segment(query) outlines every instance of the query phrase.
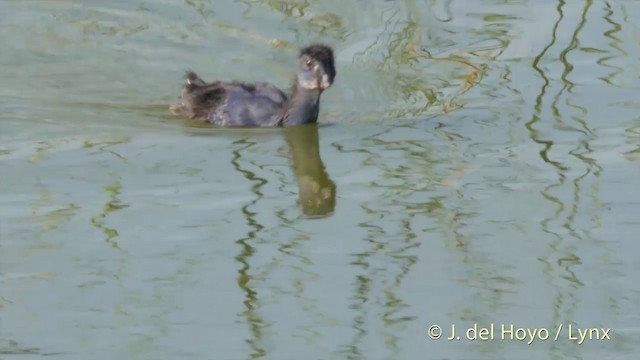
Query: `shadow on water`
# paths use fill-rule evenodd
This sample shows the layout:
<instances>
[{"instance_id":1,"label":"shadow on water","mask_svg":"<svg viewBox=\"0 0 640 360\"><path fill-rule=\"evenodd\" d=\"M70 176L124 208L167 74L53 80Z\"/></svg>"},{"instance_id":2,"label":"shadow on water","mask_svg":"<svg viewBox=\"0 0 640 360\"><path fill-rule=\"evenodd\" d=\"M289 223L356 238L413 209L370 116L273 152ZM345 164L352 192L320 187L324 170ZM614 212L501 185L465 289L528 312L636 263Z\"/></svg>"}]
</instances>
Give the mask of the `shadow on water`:
<instances>
[{"instance_id":1,"label":"shadow on water","mask_svg":"<svg viewBox=\"0 0 640 360\"><path fill-rule=\"evenodd\" d=\"M310 125L293 127L285 129L285 138L290 150L293 171L297 181L299 202L303 214L310 217L322 217L329 216L333 213L336 203L336 185L330 178L321 159L319 147L318 124L312 124Z\"/></svg>"}]
</instances>

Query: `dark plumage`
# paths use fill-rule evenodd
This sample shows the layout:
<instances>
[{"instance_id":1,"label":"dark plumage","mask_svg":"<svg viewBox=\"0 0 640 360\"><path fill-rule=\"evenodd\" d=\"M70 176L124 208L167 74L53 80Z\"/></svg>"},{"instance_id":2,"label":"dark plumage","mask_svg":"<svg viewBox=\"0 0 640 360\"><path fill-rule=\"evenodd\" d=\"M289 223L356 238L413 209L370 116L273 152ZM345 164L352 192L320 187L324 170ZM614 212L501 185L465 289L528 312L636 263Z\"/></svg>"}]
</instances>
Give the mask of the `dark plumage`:
<instances>
[{"instance_id":1,"label":"dark plumage","mask_svg":"<svg viewBox=\"0 0 640 360\"><path fill-rule=\"evenodd\" d=\"M186 72L186 83L182 88L181 103L169 107L174 114L187 116L192 119L207 121L213 124L223 126L266 127L273 126L289 126L316 122L318 116L320 96L322 92L331 86L336 75L332 48L322 45L313 45L300 50L296 79L289 96L273 85L264 82L250 83L235 81L228 82L216 81L208 84L191 71Z\"/></svg>"}]
</instances>

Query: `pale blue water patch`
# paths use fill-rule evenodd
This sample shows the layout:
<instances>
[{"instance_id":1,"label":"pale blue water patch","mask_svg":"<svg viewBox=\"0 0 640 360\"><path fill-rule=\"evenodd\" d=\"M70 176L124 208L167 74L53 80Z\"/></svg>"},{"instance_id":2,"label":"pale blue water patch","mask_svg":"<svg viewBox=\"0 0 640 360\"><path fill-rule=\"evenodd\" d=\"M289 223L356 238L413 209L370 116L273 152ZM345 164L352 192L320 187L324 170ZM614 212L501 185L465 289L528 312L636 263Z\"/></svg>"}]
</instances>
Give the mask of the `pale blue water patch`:
<instances>
[{"instance_id":1,"label":"pale blue water patch","mask_svg":"<svg viewBox=\"0 0 640 360\"><path fill-rule=\"evenodd\" d=\"M0 359L171 359L175 358L272 359L460 359L599 358L634 359L640 354L637 304L640 300L638 246L640 123L638 116L638 27L633 21L638 4L632 1L315 1L10 1L0 2L0 197ZM197 127L168 114L168 105L177 99L184 69L194 69L206 79L268 80L286 88L290 83L298 47L319 40L335 47L338 75L335 85L323 95L319 126L293 130L223 130ZM474 325L548 329L551 338L528 343L515 340L467 341L463 331ZM611 340L576 342L568 338L568 324L585 328L610 328ZM427 328L439 324L447 337L454 323L462 340L428 339ZM558 341L552 340L560 323L565 327Z\"/></svg>"}]
</instances>

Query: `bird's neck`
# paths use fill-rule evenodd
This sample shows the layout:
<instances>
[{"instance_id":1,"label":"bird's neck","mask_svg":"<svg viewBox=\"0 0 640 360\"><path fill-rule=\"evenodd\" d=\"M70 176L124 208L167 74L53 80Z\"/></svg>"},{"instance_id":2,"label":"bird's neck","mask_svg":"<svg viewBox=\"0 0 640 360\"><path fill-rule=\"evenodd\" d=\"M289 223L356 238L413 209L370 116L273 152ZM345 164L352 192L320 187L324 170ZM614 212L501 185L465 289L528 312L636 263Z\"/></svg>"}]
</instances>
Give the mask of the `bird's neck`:
<instances>
[{"instance_id":1,"label":"bird's neck","mask_svg":"<svg viewBox=\"0 0 640 360\"><path fill-rule=\"evenodd\" d=\"M296 84L287 102L285 113L283 117L283 125L288 126L299 125L309 123L315 123L318 116L320 94L321 96L321 90L308 90Z\"/></svg>"}]
</instances>

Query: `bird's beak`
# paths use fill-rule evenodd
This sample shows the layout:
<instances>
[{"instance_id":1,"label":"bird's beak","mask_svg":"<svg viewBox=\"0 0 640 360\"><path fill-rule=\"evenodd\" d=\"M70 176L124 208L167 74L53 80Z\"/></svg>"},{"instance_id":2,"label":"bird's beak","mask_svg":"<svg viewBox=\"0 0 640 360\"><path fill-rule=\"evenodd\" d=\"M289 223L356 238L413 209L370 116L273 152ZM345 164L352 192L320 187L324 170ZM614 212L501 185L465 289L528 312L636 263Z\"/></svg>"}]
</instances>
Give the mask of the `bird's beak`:
<instances>
[{"instance_id":1,"label":"bird's beak","mask_svg":"<svg viewBox=\"0 0 640 360\"><path fill-rule=\"evenodd\" d=\"M323 90L325 90L331 86L328 75L324 74L326 75L323 75L321 80L320 87Z\"/></svg>"}]
</instances>

